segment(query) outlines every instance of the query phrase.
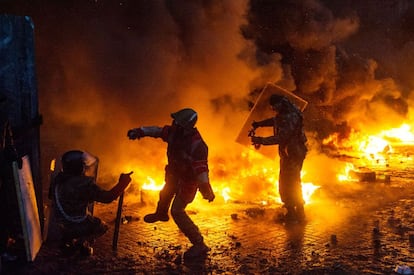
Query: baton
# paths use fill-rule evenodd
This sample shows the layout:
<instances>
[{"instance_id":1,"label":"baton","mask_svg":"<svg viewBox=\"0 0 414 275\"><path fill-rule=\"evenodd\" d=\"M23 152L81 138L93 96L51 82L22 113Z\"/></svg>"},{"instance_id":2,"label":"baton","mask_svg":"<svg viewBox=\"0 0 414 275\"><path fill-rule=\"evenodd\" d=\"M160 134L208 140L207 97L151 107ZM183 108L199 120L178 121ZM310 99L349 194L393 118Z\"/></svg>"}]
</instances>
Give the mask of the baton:
<instances>
[{"instance_id":1,"label":"baton","mask_svg":"<svg viewBox=\"0 0 414 275\"><path fill-rule=\"evenodd\" d=\"M124 192L123 191L119 197L118 201L118 205L117 212L115 223L114 235L113 237L112 248L115 252L117 249L117 245L118 241L119 231L121 220L122 209L124 194Z\"/></svg>"}]
</instances>

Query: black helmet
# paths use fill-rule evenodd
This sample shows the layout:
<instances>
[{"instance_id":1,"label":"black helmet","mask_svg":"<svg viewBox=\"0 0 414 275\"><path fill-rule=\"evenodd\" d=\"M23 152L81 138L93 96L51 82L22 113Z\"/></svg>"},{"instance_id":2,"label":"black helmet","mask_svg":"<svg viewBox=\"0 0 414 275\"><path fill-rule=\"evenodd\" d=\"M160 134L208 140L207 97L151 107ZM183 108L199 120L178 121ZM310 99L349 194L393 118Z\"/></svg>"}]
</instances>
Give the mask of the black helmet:
<instances>
[{"instance_id":1,"label":"black helmet","mask_svg":"<svg viewBox=\"0 0 414 275\"><path fill-rule=\"evenodd\" d=\"M61 159L63 172L74 175L80 175L83 173L84 169L84 161L83 156L84 152L79 150L70 150L72 151L68 151L63 154Z\"/></svg>"},{"instance_id":2,"label":"black helmet","mask_svg":"<svg viewBox=\"0 0 414 275\"><path fill-rule=\"evenodd\" d=\"M282 111L283 112L290 104L288 103L290 103L288 98L284 96L276 94L272 94L269 99L269 103L273 108L274 109L280 111L278 112Z\"/></svg>"},{"instance_id":3,"label":"black helmet","mask_svg":"<svg viewBox=\"0 0 414 275\"><path fill-rule=\"evenodd\" d=\"M287 98L284 96L276 94L272 94L270 97L269 102L269 104L273 106L279 104L280 104L284 101L287 101Z\"/></svg>"},{"instance_id":4,"label":"black helmet","mask_svg":"<svg viewBox=\"0 0 414 275\"><path fill-rule=\"evenodd\" d=\"M193 128L195 125L197 121L197 116L198 118L197 112L190 108L185 108L171 114L171 117L176 121L174 122L184 128Z\"/></svg>"}]
</instances>

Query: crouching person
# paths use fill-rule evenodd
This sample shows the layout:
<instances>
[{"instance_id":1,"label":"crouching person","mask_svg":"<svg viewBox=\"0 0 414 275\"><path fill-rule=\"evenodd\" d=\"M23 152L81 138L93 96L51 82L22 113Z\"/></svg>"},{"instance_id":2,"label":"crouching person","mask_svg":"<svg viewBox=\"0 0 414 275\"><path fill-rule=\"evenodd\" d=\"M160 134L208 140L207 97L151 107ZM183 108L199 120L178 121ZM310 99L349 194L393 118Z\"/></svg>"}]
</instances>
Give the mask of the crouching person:
<instances>
[{"instance_id":1,"label":"crouching person","mask_svg":"<svg viewBox=\"0 0 414 275\"><path fill-rule=\"evenodd\" d=\"M93 176L89 176L87 172L90 168L97 165L98 159L90 154L79 150L73 150L64 153L61 159L62 170L56 176L52 181L49 191L49 197L52 201L52 205L54 210L54 219L59 229L62 243L62 248L64 252L75 252L78 250L85 255L91 255L93 251L91 246L96 238L100 237L108 230L108 226L100 219L91 215L88 205L94 202L110 203L120 196L131 180L131 172L127 174L121 173L117 184L111 190L104 190L97 185Z\"/></svg>"}]
</instances>

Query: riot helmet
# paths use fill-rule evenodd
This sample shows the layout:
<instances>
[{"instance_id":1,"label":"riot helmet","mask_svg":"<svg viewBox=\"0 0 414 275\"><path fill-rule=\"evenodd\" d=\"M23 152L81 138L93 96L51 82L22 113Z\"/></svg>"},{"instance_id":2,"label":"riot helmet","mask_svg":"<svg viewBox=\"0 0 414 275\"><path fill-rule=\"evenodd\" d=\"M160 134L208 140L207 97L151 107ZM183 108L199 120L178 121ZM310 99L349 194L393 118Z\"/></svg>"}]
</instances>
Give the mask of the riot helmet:
<instances>
[{"instance_id":1,"label":"riot helmet","mask_svg":"<svg viewBox=\"0 0 414 275\"><path fill-rule=\"evenodd\" d=\"M171 116L176 124L186 129L190 129L194 127L197 121L198 116L196 111L190 108L185 108L171 114Z\"/></svg>"},{"instance_id":2,"label":"riot helmet","mask_svg":"<svg viewBox=\"0 0 414 275\"><path fill-rule=\"evenodd\" d=\"M74 175L79 175L83 174L84 170L84 160L83 156L84 152L79 150L70 150L72 151L68 151L63 154L61 159L63 172Z\"/></svg>"}]
</instances>

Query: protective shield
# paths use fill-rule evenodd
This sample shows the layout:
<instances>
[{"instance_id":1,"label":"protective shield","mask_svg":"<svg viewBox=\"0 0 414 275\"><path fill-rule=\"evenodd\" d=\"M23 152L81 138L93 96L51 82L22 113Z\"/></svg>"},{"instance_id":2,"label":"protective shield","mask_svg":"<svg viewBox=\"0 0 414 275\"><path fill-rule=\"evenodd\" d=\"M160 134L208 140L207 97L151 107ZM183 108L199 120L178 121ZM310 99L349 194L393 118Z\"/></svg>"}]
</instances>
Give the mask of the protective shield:
<instances>
[{"instance_id":1,"label":"protective shield","mask_svg":"<svg viewBox=\"0 0 414 275\"><path fill-rule=\"evenodd\" d=\"M98 172L99 159L95 156L94 156L87 152L84 152L83 157L84 158L85 170L84 172L85 176L93 177L95 180L96 183Z\"/></svg>"},{"instance_id":2,"label":"protective shield","mask_svg":"<svg viewBox=\"0 0 414 275\"><path fill-rule=\"evenodd\" d=\"M84 158L85 170L84 172L85 176L94 177L96 183L97 181L98 171L99 161L98 157L94 156L88 152L84 152L83 157ZM94 209L94 202L90 202L88 205L88 212L92 215L93 215Z\"/></svg>"},{"instance_id":3,"label":"protective shield","mask_svg":"<svg viewBox=\"0 0 414 275\"><path fill-rule=\"evenodd\" d=\"M255 103L240 132L236 139L236 142L254 149L254 147L251 143L249 134L253 134L251 131L252 128L251 125L253 121L260 121L274 116L274 112L273 112L269 103L269 99L272 94L276 94L281 95L286 97L293 103L302 111L307 107L308 102L288 91L278 86L271 83L268 83L262 90ZM273 159L277 156L278 152L278 146L261 146L256 150L260 153L267 157ZM273 127L263 127L256 129L254 134L257 136L261 136L265 137L273 135Z\"/></svg>"},{"instance_id":4,"label":"protective shield","mask_svg":"<svg viewBox=\"0 0 414 275\"><path fill-rule=\"evenodd\" d=\"M33 262L36 256L39 251L43 241L42 237L39 214L38 213L38 209L31 170L29 157L26 154L22 159L22 168L20 169L16 161L12 163L15 184L20 215L24 238L25 248L27 260L29 262Z\"/></svg>"}]
</instances>

